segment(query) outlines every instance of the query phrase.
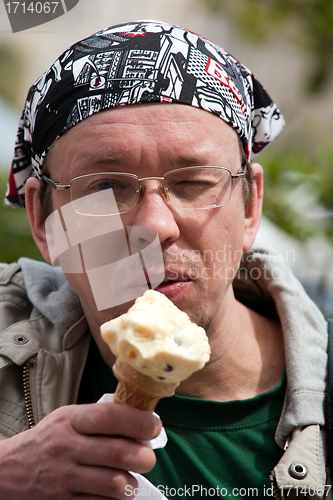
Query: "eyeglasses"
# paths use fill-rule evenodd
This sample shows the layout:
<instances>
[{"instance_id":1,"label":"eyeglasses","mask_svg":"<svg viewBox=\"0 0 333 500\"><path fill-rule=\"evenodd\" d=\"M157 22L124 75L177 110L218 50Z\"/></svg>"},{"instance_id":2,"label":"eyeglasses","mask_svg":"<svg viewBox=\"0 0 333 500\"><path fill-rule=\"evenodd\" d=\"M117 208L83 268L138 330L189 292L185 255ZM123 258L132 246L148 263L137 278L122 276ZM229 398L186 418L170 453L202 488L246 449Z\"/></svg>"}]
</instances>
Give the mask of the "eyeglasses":
<instances>
[{"instance_id":1,"label":"eyeglasses","mask_svg":"<svg viewBox=\"0 0 333 500\"><path fill-rule=\"evenodd\" d=\"M167 172L161 177L150 177L140 178L136 175L131 173L107 172L82 175L71 180L70 184L66 185L56 182L44 175L43 180L54 189L69 190L74 210L78 213L84 215L110 215L126 213L135 207L141 200L144 194L145 187L141 185L141 181L152 180L158 180L162 182L158 188L164 200L176 208L190 210L202 210L220 207L228 203L230 199L235 178L244 178L246 174L246 169L233 175L229 169L223 167L209 166L196 166L177 169Z\"/></svg>"}]
</instances>

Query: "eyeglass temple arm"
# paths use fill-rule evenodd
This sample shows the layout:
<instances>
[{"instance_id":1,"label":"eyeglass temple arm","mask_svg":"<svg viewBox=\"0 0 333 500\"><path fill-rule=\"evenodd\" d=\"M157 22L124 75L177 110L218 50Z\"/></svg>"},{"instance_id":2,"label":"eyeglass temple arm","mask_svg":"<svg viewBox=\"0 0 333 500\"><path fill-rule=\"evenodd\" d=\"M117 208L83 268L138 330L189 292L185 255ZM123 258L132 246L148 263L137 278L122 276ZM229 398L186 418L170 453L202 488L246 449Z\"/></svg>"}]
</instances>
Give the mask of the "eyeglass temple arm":
<instances>
[{"instance_id":1,"label":"eyeglass temple arm","mask_svg":"<svg viewBox=\"0 0 333 500\"><path fill-rule=\"evenodd\" d=\"M238 173L239 174L231 174L231 177L232 179L241 177L245 177L247 170L247 166L246 162L242 162L241 168L242 167L244 167L244 170L243 171Z\"/></svg>"},{"instance_id":2,"label":"eyeglass temple arm","mask_svg":"<svg viewBox=\"0 0 333 500\"><path fill-rule=\"evenodd\" d=\"M70 189L70 185L64 185L60 183L56 182L49 178L44 175L42 176L43 180L52 187L52 188L61 190Z\"/></svg>"}]
</instances>

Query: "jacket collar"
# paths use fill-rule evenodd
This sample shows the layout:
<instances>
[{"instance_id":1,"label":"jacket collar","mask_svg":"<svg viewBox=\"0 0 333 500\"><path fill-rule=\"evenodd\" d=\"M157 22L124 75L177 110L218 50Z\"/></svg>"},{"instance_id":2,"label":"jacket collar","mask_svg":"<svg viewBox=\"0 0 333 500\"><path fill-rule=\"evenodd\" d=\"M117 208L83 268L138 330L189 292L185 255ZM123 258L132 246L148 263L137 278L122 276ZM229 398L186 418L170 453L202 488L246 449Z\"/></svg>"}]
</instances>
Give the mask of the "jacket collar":
<instances>
[{"instance_id":1,"label":"jacket collar","mask_svg":"<svg viewBox=\"0 0 333 500\"><path fill-rule=\"evenodd\" d=\"M324 425L324 400L327 359L327 324L322 314L305 292L302 286L293 274L289 266L283 259L281 253L270 249L260 248L254 249L245 254L238 274L234 282L235 291L261 298L271 297L274 301L277 312L280 319L283 332L285 349L287 381L287 391L284 406L276 434L276 442L283 448L288 437L295 427L315 424Z\"/></svg>"}]
</instances>

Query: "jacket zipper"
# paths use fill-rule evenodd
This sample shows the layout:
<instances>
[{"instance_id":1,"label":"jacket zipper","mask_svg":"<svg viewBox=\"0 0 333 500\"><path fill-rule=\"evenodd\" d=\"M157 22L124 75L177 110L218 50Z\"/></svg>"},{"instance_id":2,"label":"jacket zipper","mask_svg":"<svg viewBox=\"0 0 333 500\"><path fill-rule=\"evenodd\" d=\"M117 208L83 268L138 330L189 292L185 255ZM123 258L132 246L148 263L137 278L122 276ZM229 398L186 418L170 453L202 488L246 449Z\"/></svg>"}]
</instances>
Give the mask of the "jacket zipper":
<instances>
[{"instance_id":1,"label":"jacket zipper","mask_svg":"<svg viewBox=\"0 0 333 500\"><path fill-rule=\"evenodd\" d=\"M32 362L30 361L29 361L24 365L23 370L23 382L24 396L27 415L28 420L29 424L29 428L33 428L35 426L35 422L33 412L32 402L30 388L30 379L29 370L34 366Z\"/></svg>"},{"instance_id":2,"label":"jacket zipper","mask_svg":"<svg viewBox=\"0 0 333 500\"><path fill-rule=\"evenodd\" d=\"M272 474L271 476L270 474L270 483L273 489L273 498L276 500L280 500L281 498L280 492L275 479Z\"/></svg>"}]
</instances>

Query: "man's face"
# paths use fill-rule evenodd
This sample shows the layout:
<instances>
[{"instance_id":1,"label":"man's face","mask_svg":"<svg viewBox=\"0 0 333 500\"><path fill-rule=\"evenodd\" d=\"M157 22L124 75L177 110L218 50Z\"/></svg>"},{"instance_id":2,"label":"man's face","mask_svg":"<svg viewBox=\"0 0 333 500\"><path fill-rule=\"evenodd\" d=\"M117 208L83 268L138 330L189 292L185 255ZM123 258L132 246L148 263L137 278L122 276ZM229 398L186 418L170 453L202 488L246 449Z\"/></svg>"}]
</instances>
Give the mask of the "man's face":
<instances>
[{"instance_id":1,"label":"man's face","mask_svg":"<svg viewBox=\"0 0 333 500\"><path fill-rule=\"evenodd\" d=\"M189 106L174 104L149 104L122 107L96 114L77 125L60 137L49 155L48 162L51 177L55 181L66 185L75 177L89 173L106 172L123 172L134 173L141 178L160 176L172 170L190 166L223 166L236 175L241 169L241 162L238 138L234 130L219 118L208 112ZM251 246L260 215L259 201L254 222L252 212L245 214L241 179L235 180L230 201L222 207L203 210L180 210L164 200L158 189L160 181L153 179L144 181L145 193L141 201L131 210L121 216L124 226L147 226L153 228L158 234L163 254L165 269L165 280L157 289L168 297L181 309L188 313L191 319L208 330L220 321L227 309L232 296L231 284L237 270L242 253ZM88 319L98 325L128 310L129 303L98 312L86 275L68 274L67 278L71 286L79 295ZM54 210L70 201L68 191L52 191ZM142 234L133 232L132 237L139 248Z\"/></svg>"}]
</instances>

